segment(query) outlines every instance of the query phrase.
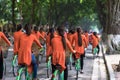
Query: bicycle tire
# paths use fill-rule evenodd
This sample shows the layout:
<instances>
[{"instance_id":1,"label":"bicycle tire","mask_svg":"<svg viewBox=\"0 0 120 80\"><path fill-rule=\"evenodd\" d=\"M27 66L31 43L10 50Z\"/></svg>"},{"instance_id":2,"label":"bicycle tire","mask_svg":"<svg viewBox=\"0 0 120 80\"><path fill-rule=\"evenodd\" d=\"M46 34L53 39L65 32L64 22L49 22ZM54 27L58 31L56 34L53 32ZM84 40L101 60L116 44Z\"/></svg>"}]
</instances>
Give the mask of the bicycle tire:
<instances>
[{"instance_id":1,"label":"bicycle tire","mask_svg":"<svg viewBox=\"0 0 120 80\"><path fill-rule=\"evenodd\" d=\"M26 78L25 71L22 71L21 75L20 73L20 80L26 80Z\"/></svg>"},{"instance_id":2,"label":"bicycle tire","mask_svg":"<svg viewBox=\"0 0 120 80\"><path fill-rule=\"evenodd\" d=\"M76 70L76 80L78 80L78 70Z\"/></svg>"},{"instance_id":3,"label":"bicycle tire","mask_svg":"<svg viewBox=\"0 0 120 80\"><path fill-rule=\"evenodd\" d=\"M72 63L70 61L70 70L72 70Z\"/></svg>"},{"instance_id":4,"label":"bicycle tire","mask_svg":"<svg viewBox=\"0 0 120 80\"><path fill-rule=\"evenodd\" d=\"M47 76L49 79L50 74L52 73L51 62L51 57L49 57L49 59L47 63Z\"/></svg>"},{"instance_id":5,"label":"bicycle tire","mask_svg":"<svg viewBox=\"0 0 120 80\"><path fill-rule=\"evenodd\" d=\"M17 75L18 67L17 56L15 56L13 61L12 64L12 68L13 76L16 77Z\"/></svg>"},{"instance_id":6,"label":"bicycle tire","mask_svg":"<svg viewBox=\"0 0 120 80\"><path fill-rule=\"evenodd\" d=\"M12 68L13 76L16 77L17 75L17 70L19 69L16 69L13 65Z\"/></svg>"},{"instance_id":7,"label":"bicycle tire","mask_svg":"<svg viewBox=\"0 0 120 80\"><path fill-rule=\"evenodd\" d=\"M47 67L47 78L49 78L49 69Z\"/></svg>"},{"instance_id":8,"label":"bicycle tire","mask_svg":"<svg viewBox=\"0 0 120 80\"><path fill-rule=\"evenodd\" d=\"M3 65L4 67L3 72L5 76L6 74L6 63L5 61Z\"/></svg>"},{"instance_id":9,"label":"bicycle tire","mask_svg":"<svg viewBox=\"0 0 120 80\"><path fill-rule=\"evenodd\" d=\"M70 55L70 61L69 66L70 64L70 70L72 70L72 52Z\"/></svg>"}]
</instances>

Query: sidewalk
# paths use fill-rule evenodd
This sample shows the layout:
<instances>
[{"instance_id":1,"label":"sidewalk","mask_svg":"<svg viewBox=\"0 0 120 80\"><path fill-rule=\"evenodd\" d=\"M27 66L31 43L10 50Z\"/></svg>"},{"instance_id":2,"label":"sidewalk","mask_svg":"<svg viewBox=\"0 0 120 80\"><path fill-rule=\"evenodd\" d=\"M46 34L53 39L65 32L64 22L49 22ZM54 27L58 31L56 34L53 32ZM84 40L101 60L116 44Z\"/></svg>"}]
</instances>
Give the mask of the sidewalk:
<instances>
[{"instance_id":1,"label":"sidewalk","mask_svg":"<svg viewBox=\"0 0 120 80\"><path fill-rule=\"evenodd\" d=\"M113 66L111 65L118 64L119 64L120 56L120 54L116 54L110 55L104 54L104 58L106 63L107 70L108 72L109 80L120 80L120 72L116 72L113 70Z\"/></svg>"}]
</instances>

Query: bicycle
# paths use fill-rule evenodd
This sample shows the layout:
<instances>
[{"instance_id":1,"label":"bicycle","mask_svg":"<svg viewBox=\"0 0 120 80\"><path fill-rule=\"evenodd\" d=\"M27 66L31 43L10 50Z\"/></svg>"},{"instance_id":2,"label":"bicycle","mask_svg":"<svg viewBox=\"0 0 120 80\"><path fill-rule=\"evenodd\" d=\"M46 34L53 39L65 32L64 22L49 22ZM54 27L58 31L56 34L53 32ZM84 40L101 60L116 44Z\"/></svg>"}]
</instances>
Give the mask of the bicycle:
<instances>
[{"instance_id":1,"label":"bicycle","mask_svg":"<svg viewBox=\"0 0 120 80\"><path fill-rule=\"evenodd\" d=\"M52 70L51 65L51 56L49 56L48 59L48 61L46 65L47 67L47 76L49 79L49 76Z\"/></svg>"},{"instance_id":2,"label":"bicycle","mask_svg":"<svg viewBox=\"0 0 120 80\"><path fill-rule=\"evenodd\" d=\"M27 66L23 65L21 65L18 71L18 75L16 76L16 80L32 80L32 74L29 74L27 70Z\"/></svg>"},{"instance_id":3,"label":"bicycle","mask_svg":"<svg viewBox=\"0 0 120 80\"><path fill-rule=\"evenodd\" d=\"M18 64L17 56L16 54L13 58L12 64L12 68L13 76L16 77L17 76Z\"/></svg>"},{"instance_id":4,"label":"bicycle","mask_svg":"<svg viewBox=\"0 0 120 80\"><path fill-rule=\"evenodd\" d=\"M56 69L53 74L52 76L52 80L64 80L64 71L60 72L61 67L58 63L58 65L56 65Z\"/></svg>"},{"instance_id":5,"label":"bicycle","mask_svg":"<svg viewBox=\"0 0 120 80\"><path fill-rule=\"evenodd\" d=\"M75 61L75 65L76 75L76 80L78 80L78 73L80 69L80 59L79 58Z\"/></svg>"}]
</instances>

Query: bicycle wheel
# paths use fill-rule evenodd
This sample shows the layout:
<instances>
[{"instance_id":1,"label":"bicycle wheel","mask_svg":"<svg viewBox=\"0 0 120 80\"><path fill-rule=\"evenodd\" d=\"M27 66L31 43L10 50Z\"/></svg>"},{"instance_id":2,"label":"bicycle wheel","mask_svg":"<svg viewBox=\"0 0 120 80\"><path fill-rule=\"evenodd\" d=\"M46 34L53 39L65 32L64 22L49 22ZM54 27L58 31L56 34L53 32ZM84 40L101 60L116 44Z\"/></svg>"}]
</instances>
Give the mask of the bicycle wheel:
<instances>
[{"instance_id":1,"label":"bicycle wheel","mask_svg":"<svg viewBox=\"0 0 120 80\"><path fill-rule=\"evenodd\" d=\"M14 65L16 66L12 66L13 75L14 77L17 76L18 65Z\"/></svg>"},{"instance_id":2,"label":"bicycle wheel","mask_svg":"<svg viewBox=\"0 0 120 80\"><path fill-rule=\"evenodd\" d=\"M78 73L80 69L80 59L77 59L75 64L76 74L76 80L78 80Z\"/></svg>"},{"instance_id":3,"label":"bicycle wheel","mask_svg":"<svg viewBox=\"0 0 120 80\"><path fill-rule=\"evenodd\" d=\"M49 78L51 73L51 69L49 68L47 68L47 78Z\"/></svg>"},{"instance_id":4,"label":"bicycle wheel","mask_svg":"<svg viewBox=\"0 0 120 80\"><path fill-rule=\"evenodd\" d=\"M52 71L51 64L51 57L49 57L49 59L47 63L47 77L49 78L50 75Z\"/></svg>"},{"instance_id":5,"label":"bicycle wheel","mask_svg":"<svg viewBox=\"0 0 120 80\"><path fill-rule=\"evenodd\" d=\"M3 67L4 67L3 70L3 74L6 75L6 62L4 60Z\"/></svg>"},{"instance_id":6,"label":"bicycle wheel","mask_svg":"<svg viewBox=\"0 0 120 80\"><path fill-rule=\"evenodd\" d=\"M69 66L70 64L70 70L72 70L72 52L70 55L70 61Z\"/></svg>"},{"instance_id":7,"label":"bicycle wheel","mask_svg":"<svg viewBox=\"0 0 120 80\"><path fill-rule=\"evenodd\" d=\"M21 75L20 73L20 80L26 80L26 76L25 71L22 71Z\"/></svg>"},{"instance_id":8,"label":"bicycle wheel","mask_svg":"<svg viewBox=\"0 0 120 80\"><path fill-rule=\"evenodd\" d=\"M78 80L78 70L76 70L76 80Z\"/></svg>"},{"instance_id":9,"label":"bicycle wheel","mask_svg":"<svg viewBox=\"0 0 120 80\"><path fill-rule=\"evenodd\" d=\"M12 70L14 78L16 75L17 77L18 65L17 56L13 61L12 66Z\"/></svg>"}]
</instances>

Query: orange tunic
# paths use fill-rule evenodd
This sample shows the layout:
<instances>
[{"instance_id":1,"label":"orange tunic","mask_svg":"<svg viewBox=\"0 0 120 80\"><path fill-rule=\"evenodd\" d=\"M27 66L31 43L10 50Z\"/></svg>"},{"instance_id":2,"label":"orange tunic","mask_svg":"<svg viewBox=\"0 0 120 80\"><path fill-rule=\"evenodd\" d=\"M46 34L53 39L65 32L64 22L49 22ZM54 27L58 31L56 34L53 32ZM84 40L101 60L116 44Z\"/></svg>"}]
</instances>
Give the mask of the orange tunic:
<instances>
[{"instance_id":1,"label":"orange tunic","mask_svg":"<svg viewBox=\"0 0 120 80\"><path fill-rule=\"evenodd\" d=\"M2 38L10 47L11 42L10 44L10 42L6 37L3 32L0 32L0 42ZM1 43L0 45L1 47Z\"/></svg>"},{"instance_id":2,"label":"orange tunic","mask_svg":"<svg viewBox=\"0 0 120 80\"><path fill-rule=\"evenodd\" d=\"M32 34L34 34L37 38L38 39L42 38L44 41L45 39L43 36L43 34L42 36L38 30L36 34L33 30Z\"/></svg>"},{"instance_id":3,"label":"orange tunic","mask_svg":"<svg viewBox=\"0 0 120 80\"><path fill-rule=\"evenodd\" d=\"M92 34L91 38L92 36L92 47L95 48L99 43L99 37L96 37Z\"/></svg>"},{"instance_id":4,"label":"orange tunic","mask_svg":"<svg viewBox=\"0 0 120 80\"><path fill-rule=\"evenodd\" d=\"M18 51L18 64L25 64L29 66L31 63L31 54L32 56L31 49L32 45L34 41L36 42L39 47L42 47L41 44L40 44L38 39L32 34L28 36L26 34L22 34L24 35L21 35L20 40L20 47Z\"/></svg>"},{"instance_id":5,"label":"orange tunic","mask_svg":"<svg viewBox=\"0 0 120 80\"><path fill-rule=\"evenodd\" d=\"M52 53L52 49L50 43L50 34L48 34L46 38L46 57L47 57Z\"/></svg>"},{"instance_id":6,"label":"orange tunic","mask_svg":"<svg viewBox=\"0 0 120 80\"><path fill-rule=\"evenodd\" d=\"M74 35L75 34L72 34L68 33L67 37L73 47L75 45L75 41L73 42L72 42Z\"/></svg>"},{"instance_id":7,"label":"orange tunic","mask_svg":"<svg viewBox=\"0 0 120 80\"><path fill-rule=\"evenodd\" d=\"M65 49L63 47L62 41L60 40L62 40L61 36L57 35L56 34L52 40L51 39L52 49L52 64L54 65L58 64L61 65L63 71L66 67L65 66ZM72 52L74 52L74 50L73 50L71 45L67 38L65 38L66 40L66 44L71 51Z\"/></svg>"},{"instance_id":8,"label":"orange tunic","mask_svg":"<svg viewBox=\"0 0 120 80\"><path fill-rule=\"evenodd\" d=\"M47 35L46 32L43 31L39 33L44 37L45 39Z\"/></svg>"},{"instance_id":9,"label":"orange tunic","mask_svg":"<svg viewBox=\"0 0 120 80\"><path fill-rule=\"evenodd\" d=\"M75 41L75 45L74 49L76 50L76 55L75 53L76 58L80 58L80 55L83 54L84 54L84 46L86 43L86 39L84 35L81 35L82 39L82 46L79 46L78 43L78 36L77 32L73 34L75 35L74 36L72 41Z\"/></svg>"},{"instance_id":10,"label":"orange tunic","mask_svg":"<svg viewBox=\"0 0 120 80\"><path fill-rule=\"evenodd\" d=\"M86 43L88 47L89 43L89 34L87 33L83 34L85 35L87 43Z\"/></svg>"},{"instance_id":11,"label":"orange tunic","mask_svg":"<svg viewBox=\"0 0 120 80\"><path fill-rule=\"evenodd\" d=\"M20 37L23 33L21 30L14 33L14 49L13 47L14 50L14 54L18 53L19 43Z\"/></svg>"}]
</instances>

